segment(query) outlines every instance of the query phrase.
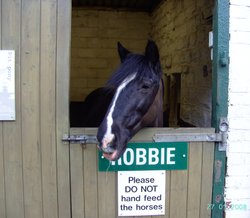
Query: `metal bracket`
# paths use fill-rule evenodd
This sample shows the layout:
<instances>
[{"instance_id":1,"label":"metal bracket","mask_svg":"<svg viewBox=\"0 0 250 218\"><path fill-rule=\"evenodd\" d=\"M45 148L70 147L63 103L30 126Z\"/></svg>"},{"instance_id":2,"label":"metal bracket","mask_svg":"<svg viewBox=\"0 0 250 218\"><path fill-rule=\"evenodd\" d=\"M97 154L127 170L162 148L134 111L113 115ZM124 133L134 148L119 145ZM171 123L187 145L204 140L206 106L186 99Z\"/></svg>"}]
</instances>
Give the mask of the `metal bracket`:
<instances>
[{"instance_id":1,"label":"metal bracket","mask_svg":"<svg viewBox=\"0 0 250 218\"><path fill-rule=\"evenodd\" d=\"M96 136L92 135L70 135L64 134L66 135L63 135L62 141L66 143L71 142L69 143L76 144L98 144L98 142Z\"/></svg>"},{"instance_id":2,"label":"metal bracket","mask_svg":"<svg viewBox=\"0 0 250 218\"><path fill-rule=\"evenodd\" d=\"M227 147L228 131L229 127L229 123L227 118L220 118L219 127L219 134L221 134L222 138L220 142L219 141L219 145L218 150L221 151L226 151Z\"/></svg>"},{"instance_id":3,"label":"metal bracket","mask_svg":"<svg viewBox=\"0 0 250 218\"><path fill-rule=\"evenodd\" d=\"M219 128L219 133L181 133L169 134L171 133L155 134L153 137L153 141L158 142L184 142L182 141L189 142L218 142L219 146L218 150L221 151L226 151L227 146L228 130L229 126L227 118L222 118L220 119ZM70 135L64 134L62 140L63 142L67 143L69 142L73 144L83 144L81 145L90 144L98 144L98 141L95 135Z\"/></svg>"},{"instance_id":4,"label":"metal bracket","mask_svg":"<svg viewBox=\"0 0 250 218\"><path fill-rule=\"evenodd\" d=\"M218 142L219 146L218 150L221 151L225 151L227 147L228 130L229 126L227 118L221 118L220 121L219 128L219 132L217 133L181 133L169 134L171 133L155 134L152 139L156 142L184 142L182 141L189 142Z\"/></svg>"},{"instance_id":5,"label":"metal bracket","mask_svg":"<svg viewBox=\"0 0 250 218\"><path fill-rule=\"evenodd\" d=\"M182 141L189 142L221 142L222 138L222 135L219 133L179 133L172 134L168 133L164 133L162 134L156 134L153 136L153 140L156 142L184 142Z\"/></svg>"}]
</instances>

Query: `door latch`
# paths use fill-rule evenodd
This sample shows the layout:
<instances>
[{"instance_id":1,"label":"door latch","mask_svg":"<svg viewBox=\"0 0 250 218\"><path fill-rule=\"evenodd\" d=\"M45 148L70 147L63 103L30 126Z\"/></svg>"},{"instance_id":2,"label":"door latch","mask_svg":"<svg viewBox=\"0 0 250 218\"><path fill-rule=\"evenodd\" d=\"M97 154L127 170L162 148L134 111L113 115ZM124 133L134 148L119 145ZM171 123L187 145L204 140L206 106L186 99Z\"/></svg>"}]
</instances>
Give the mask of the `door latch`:
<instances>
[{"instance_id":1,"label":"door latch","mask_svg":"<svg viewBox=\"0 0 250 218\"><path fill-rule=\"evenodd\" d=\"M98 144L98 143L97 139L95 135L70 135L64 134L62 140L62 141L66 143L66 142L68 143L69 142L75 144Z\"/></svg>"},{"instance_id":2,"label":"door latch","mask_svg":"<svg viewBox=\"0 0 250 218\"><path fill-rule=\"evenodd\" d=\"M228 119L226 118L220 118L219 127L219 134L221 134L221 141L219 142L219 146L218 150L221 151L226 151L227 146L228 142L227 143L228 137L228 132L229 126Z\"/></svg>"}]
</instances>

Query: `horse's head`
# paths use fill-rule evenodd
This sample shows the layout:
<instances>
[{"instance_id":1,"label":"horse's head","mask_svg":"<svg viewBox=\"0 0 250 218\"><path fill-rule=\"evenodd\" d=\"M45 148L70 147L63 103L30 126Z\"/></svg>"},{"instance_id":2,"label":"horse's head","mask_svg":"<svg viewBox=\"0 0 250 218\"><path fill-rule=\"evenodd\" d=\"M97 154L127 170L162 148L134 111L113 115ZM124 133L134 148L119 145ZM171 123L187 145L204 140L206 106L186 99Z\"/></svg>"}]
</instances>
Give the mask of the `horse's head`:
<instances>
[{"instance_id":1,"label":"horse's head","mask_svg":"<svg viewBox=\"0 0 250 218\"><path fill-rule=\"evenodd\" d=\"M121 65L108 82L108 86L113 86L116 90L115 94L111 102L108 110L98 130L97 138L99 142L99 148L103 153L104 157L110 160L116 160L122 155L126 148L126 145L131 138L142 128L146 126L155 126L156 110L152 110L154 104L159 101L155 100L161 84L161 72L158 49L156 45L153 41L149 40L146 47L144 55L134 54L130 52L119 43L118 44L118 50L121 61ZM153 115L149 113L154 113Z\"/></svg>"}]
</instances>

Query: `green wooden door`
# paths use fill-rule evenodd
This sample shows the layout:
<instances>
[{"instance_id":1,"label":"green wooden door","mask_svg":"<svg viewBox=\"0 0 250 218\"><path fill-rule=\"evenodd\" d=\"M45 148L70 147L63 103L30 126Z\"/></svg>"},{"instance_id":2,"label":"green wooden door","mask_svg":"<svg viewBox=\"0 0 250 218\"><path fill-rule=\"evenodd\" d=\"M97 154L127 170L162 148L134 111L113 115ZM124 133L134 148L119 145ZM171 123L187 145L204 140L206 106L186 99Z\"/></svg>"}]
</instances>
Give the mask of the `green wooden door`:
<instances>
[{"instance_id":1,"label":"green wooden door","mask_svg":"<svg viewBox=\"0 0 250 218\"><path fill-rule=\"evenodd\" d=\"M228 64L229 42L229 0L216 0L215 5L213 21L213 87L213 100L212 104L213 108L212 121L212 125L218 132L219 125L219 121L221 117L227 117L228 103ZM213 186L213 196L211 205L212 215L213 218L219 218L223 217L224 193L225 168L226 164L226 156L225 151L218 151L218 144L216 144L215 149L214 171Z\"/></svg>"}]
</instances>

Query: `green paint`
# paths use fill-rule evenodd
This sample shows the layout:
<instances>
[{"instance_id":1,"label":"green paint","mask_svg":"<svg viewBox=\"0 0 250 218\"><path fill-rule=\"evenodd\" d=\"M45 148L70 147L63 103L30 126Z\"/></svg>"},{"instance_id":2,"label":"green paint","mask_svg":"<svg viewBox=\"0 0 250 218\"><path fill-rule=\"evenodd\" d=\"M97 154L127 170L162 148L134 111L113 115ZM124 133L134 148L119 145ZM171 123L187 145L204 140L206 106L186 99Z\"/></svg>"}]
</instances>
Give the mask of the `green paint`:
<instances>
[{"instance_id":1,"label":"green paint","mask_svg":"<svg viewBox=\"0 0 250 218\"><path fill-rule=\"evenodd\" d=\"M127 171L150 170L183 170L187 169L188 147L186 142L160 142L156 143L152 142L146 143L129 143L126 150L123 155L119 160L110 162L103 157L101 152L99 152L99 171Z\"/></svg>"},{"instance_id":2,"label":"green paint","mask_svg":"<svg viewBox=\"0 0 250 218\"><path fill-rule=\"evenodd\" d=\"M229 60L228 56L229 52L229 0L215 0L215 6L213 22L213 86L213 90L212 103L213 107L212 120L212 125L218 132L219 125L219 121L220 117L227 117L228 111L228 64ZM212 218L222 218L223 216L224 195L225 177L226 156L225 152L218 151L218 144L215 145L214 169L213 184L212 203L213 207L212 211Z\"/></svg>"}]
</instances>

